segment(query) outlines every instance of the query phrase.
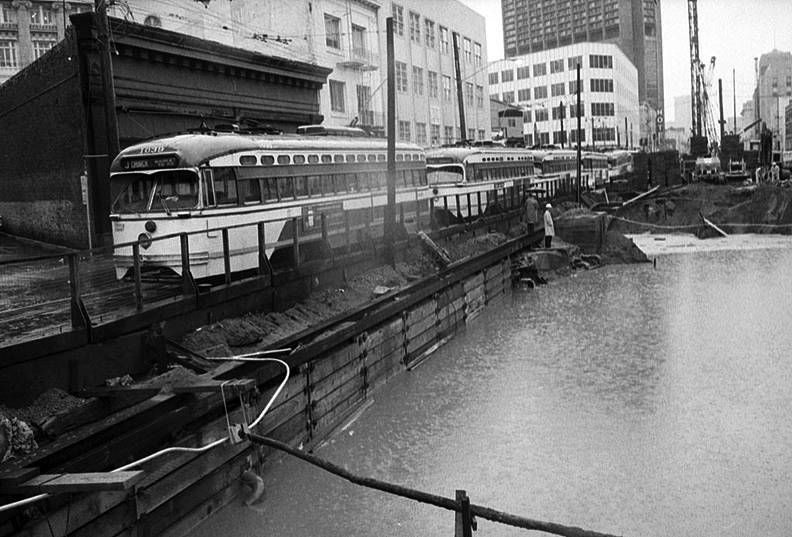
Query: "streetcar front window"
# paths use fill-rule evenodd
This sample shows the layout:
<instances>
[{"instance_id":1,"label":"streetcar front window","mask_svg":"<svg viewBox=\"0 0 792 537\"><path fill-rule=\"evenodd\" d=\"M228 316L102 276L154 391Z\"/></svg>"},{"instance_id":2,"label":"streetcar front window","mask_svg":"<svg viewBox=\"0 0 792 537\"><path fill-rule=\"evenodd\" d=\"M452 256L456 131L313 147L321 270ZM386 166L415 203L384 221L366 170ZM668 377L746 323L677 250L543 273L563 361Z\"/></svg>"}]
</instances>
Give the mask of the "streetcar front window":
<instances>
[{"instance_id":1,"label":"streetcar front window","mask_svg":"<svg viewBox=\"0 0 792 537\"><path fill-rule=\"evenodd\" d=\"M429 184L436 184L459 183L464 181L464 175L462 166L450 165L448 166L427 167L427 176Z\"/></svg>"},{"instance_id":2,"label":"streetcar front window","mask_svg":"<svg viewBox=\"0 0 792 537\"><path fill-rule=\"evenodd\" d=\"M167 170L151 174L135 173L126 173L114 174L111 179L111 192L114 200L111 211L116 214L159 212L169 213L176 210L194 209L198 204L198 177L195 172L187 170Z\"/></svg>"}]
</instances>

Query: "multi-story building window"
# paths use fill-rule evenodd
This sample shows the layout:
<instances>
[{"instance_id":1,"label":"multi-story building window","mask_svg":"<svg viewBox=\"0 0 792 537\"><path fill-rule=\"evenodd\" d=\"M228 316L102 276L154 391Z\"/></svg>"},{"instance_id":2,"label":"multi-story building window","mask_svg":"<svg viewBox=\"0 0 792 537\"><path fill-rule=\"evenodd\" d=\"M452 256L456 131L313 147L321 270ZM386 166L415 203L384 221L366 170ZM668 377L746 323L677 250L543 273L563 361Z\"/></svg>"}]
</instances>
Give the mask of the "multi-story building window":
<instances>
[{"instance_id":1,"label":"multi-story building window","mask_svg":"<svg viewBox=\"0 0 792 537\"><path fill-rule=\"evenodd\" d=\"M509 92L504 92L502 95L502 101L505 103L509 104L513 102L514 102L514 92L512 91L507 91Z\"/></svg>"},{"instance_id":2,"label":"multi-story building window","mask_svg":"<svg viewBox=\"0 0 792 537\"><path fill-rule=\"evenodd\" d=\"M615 116L615 107L614 103L602 102L591 102L591 112L592 116Z\"/></svg>"},{"instance_id":3,"label":"multi-story building window","mask_svg":"<svg viewBox=\"0 0 792 537\"><path fill-rule=\"evenodd\" d=\"M564 62L563 58L558 60L554 60L550 62L550 73L556 73L563 72L564 70Z\"/></svg>"},{"instance_id":4,"label":"multi-story building window","mask_svg":"<svg viewBox=\"0 0 792 537\"><path fill-rule=\"evenodd\" d=\"M523 122L526 123L531 123L532 121L532 114L530 110L527 110L523 111Z\"/></svg>"},{"instance_id":5,"label":"multi-story building window","mask_svg":"<svg viewBox=\"0 0 792 537\"><path fill-rule=\"evenodd\" d=\"M613 79L590 79L590 88L592 92L613 92Z\"/></svg>"},{"instance_id":6,"label":"multi-story building window","mask_svg":"<svg viewBox=\"0 0 792 537\"><path fill-rule=\"evenodd\" d=\"M351 26L351 32L353 53L359 57L367 55L366 32L366 28L353 24Z\"/></svg>"},{"instance_id":7,"label":"multi-story building window","mask_svg":"<svg viewBox=\"0 0 792 537\"><path fill-rule=\"evenodd\" d=\"M425 146L427 144L426 123L420 122L415 122L415 134L416 132L415 142L419 145Z\"/></svg>"},{"instance_id":8,"label":"multi-story building window","mask_svg":"<svg viewBox=\"0 0 792 537\"><path fill-rule=\"evenodd\" d=\"M411 126L409 121L405 121L399 120L398 123L398 137L399 141L404 141L408 142L411 141L411 130L410 126Z\"/></svg>"},{"instance_id":9,"label":"multi-story building window","mask_svg":"<svg viewBox=\"0 0 792 537\"><path fill-rule=\"evenodd\" d=\"M395 34L402 36L404 35L404 26L403 7L397 4L392 4L392 13L394 30Z\"/></svg>"},{"instance_id":10,"label":"multi-story building window","mask_svg":"<svg viewBox=\"0 0 792 537\"><path fill-rule=\"evenodd\" d=\"M356 91L358 114L359 120L365 125L374 125L374 113L371 109L371 90L370 86L362 85L356 85Z\"/></svg>"},{"instance_id":11,"label":"multi-story building window","mask_svg":"<svg viewBox=\"0 0 792 537\"><path fill-rule=\"evenodd\" d=\"M578 142L577 137L578 132L576 128L570 132L570 142L574 144ZM586 139L585 133L585 129L581 129L580 134L580 139L581 143L585 143Z\"/></svg>"},{"instance_id":12,"label":"multi-story building window","mask_svg":"<svg viewBox=\"0 0 792 537\"><path fill-rule=\"evenodd\" d=\"M551 85L551 96L555 97L565 95L565 85L562 81L561 83L556 83Z\"/></svg>"},{"instance_id":13,"label":"multi-story building window","mask_svg":"<svg viewBox=\"0 0 792 537\"><path fill-rule=\"evenodd\" d=\"M489 84L493 85L499 83L499 73L497 72L492 72L494 73L489 73Z\"/></svg>"},{"instance_id":14,"label":"multi-story building window","mask_svg":"<svg viewBox=\"0 0 792 537\"><path fill-rule=\"evenodd\" d=\"M472 46L470 38L465 37L463 40L463 44L464 58L466 63L472 63Z\"/></svg>"},{"instance_id":15,"label":"multi-story building window","mask_svg":"<svg viewBox=\"0 0 792 537\"><path fill-rule=\"evenodd\" d=\"M433 71L428 71L428 92L430 98L438 98L439 94L439 89L438 74Z\"/></svg>"},{"instance_id":16,"label":"multi-story building window","mask_svg":"<svg viewBox=\"0 0 792 537\"><path fill-rule=\"evenodd\" d=\"M518 101L529 101L531 98L531 92L530 88L524 88L518 90Z\"/></svg>"},{"instance_id":17,"label":"multi-story building window","mask_svg":"<svg viewBox=\"0 0 792 537\"><path fill-rule=\"evenodd\" d=\"M484 106L484 87L481 85L476 85L476 104L478 108L483 108Z\"/></svg>"},{"instance_id":18,"label":"multi-story building window","mask_svg":"<svg viewBox=\"0 0 792 537\"><path fill-rule=\"evenodd\" d=\"M430 143L433 145L440 145L440 125L432 123L430 127Z\"/></svg>"},{"instance_id":19,"label":"multi-story building window","mask_svg":"<svg viewBox=\"0 0 792 537\"><path fill-rule=\"evenodd\" d=\"M14 68L18 67L18 46L16 40L6 39L0 39L0 68Z\"/></svg>"},{"instance_id":20,"label":"multi-story building window","mask_svg":"<svg viewBox=\"0 0 792 537\"><path fill-rule=\"evenodd\" d=\"M409 31L411 40L417 43L421 42L420 15L417 13L410 11L409 14Z\"/></svg>"},{"instance_id":21,"label":"multi-story building window","mask_svg":"<svg viewBox=\"0 0 792 537\"><path fill-rule=\"evenodd\" d=\"M578 55L579 56L570 57L567 61L569 70L572 71L576 70L578 64L582 65L582 56Z\"/></svg>"},{"instance_id":22,"label":"multi-story building window","mask_svg":"<svg viewBox=\"0 0 792 537\"><path fill-rule=\"evenodd\" d=\"M485 138L485 132L483 129L479 129L478 132L478 139L480 140L484 140Z\"/></svg>"},{"instance_id":23,"label":"multi-story building window","mask_svg":"<svg viewBox=\"0 0 792 537\"><path fill-rule=\"evenodd\" d=\"M569 117L574 118L578 117L576 111L576 107L580 112L580 117L585 117L585 104L581 101L579 109L577 107L577 103L569 105Z\"/></svg>"},{"instance_id":24,"label":"multi-story building window","mask_svg":"<svg viewBox=\"0 0 792 537\"><path fill-rule=\"evenodd\" d=\"M473 42L474 60L474 65L482 65L482 45L477 42Z\"/></svg>"},{"instance_id":25,"label":"multi-story building window","mask_svg":"<svg viewBox=\"0 0 792 537\"><path fill-rule=\"evenodd\" d=\"M340 19L331 15L326 14L324 15L325 29L325 35L326 45L331 48L340 49L341 47L341 42Z\"/></svg>"},{"instance_id":26,"label":"multi-story building window","mask_svg":"<svg viewBox=\"0 0 792 537\"><path fill-rule=\"evenodd\" d=\"M538 86L534 88L534 99L542 99L547 98L547 87L545 86Z\"/></svg>"},{"instance_id":27,"label":"multi-story building window","mask_svg":"<svg viewBox=\"0 0 792 537\"><path fill-rule=\"evenodd\" d=\"M329 80L329 84L331 105L331 110L337 112L345 112L345 83L340 81L333 80Z\"/></svg>"},{"instance_id":28,"label":"multi-story building window","mask_svg":"<svg viewBox=\"0 0 792 537\"><path fill-rule=\"evenodd\" d=\"M447 101L451 101L452 92L451 87L451 77L447 75L443 75L443 100Z\"/></svg>"},{"instance_id":29,"label":"multi-story building window","mask_svg":"<svg viewBox=\"0 0 792 537\"><path fill-rule=\"evenodd\" d=\"M435 23L431 20L426 18L424 19L425 27L425 38L426 46L430 48L435 48L436 39L435 30Z\"/></svg>"},{"instance_id":30,"label":"multi-story building window","mask_svg":"<svg viewBox=\"0 0 792 537\"><path fill-rule=\"evenodd\" d=\"M476 129L472 128L469 128L468 131L468 135L467 139L470 140L474 140L476 136Z\"/></svg>"},{"instance_id":31,"label":"multi-story building window","mask_svg":"<svg viewBox=\"0 0 792 537\"><path fill-rule=\"evenodd\" d=\"M566 132L564 131L559 130L553 132L553 140L555 144L565 144L566 142Z\"/></svg>"},{"instance_id":32,"label":"multi-story building window","mask_svg":"<svg viewBox=\"0 0 792 537\"><path fill-rule=\"evenodd\" d=\"M408 90L407 67L405 62L395 62L396 80L396 87L397 91L404 92L406 93Z\"/></svg>"},{"instance_id":33,"label":"multi-story building window","mask_svg":"<svg viewBox=\"0 0 792 537\"><path fill-rule=\"evenodd\" d=\"M539 108L535 110L535 122L547 121L549 116L548 111L546 108Z\"/></svg>"},{"instance_id":34,"label":"multi-story building window","mask_svg":"<svg viewBox=\"0 0 792 537\"><path fill-rule=\"evenodd\" d=\"M552 107L551 116L553 120L566 119L566 110L562 103L561 105Z\"/></svg>"},{"instance_id":35,"label":"multi-story building window","mask_svg":"<svg viewBox=\"0 0 792 537\"><path fill-rule=\"evenodd\" d=\"M424 89L423 69L420 67L413 66L412 69L413 82L414 92L417 95L423 95Z\"/></svg>"},{"instance_id":36,"label":"multi-story building window","mask_svg":"<svg viewBox=\"0 0 792 537\"><path fill-rule=\"evenodd\" d=\"M521 66L517 68L517 79L526 79L530 77L530 66Z\"/></svg>"},{"instance_id":37,"label":"multi-story building window","mask_svg":"<svg viewBox=\"0 0 792 537\"><path fill-rule=\"evenodd\" d=\"M510 69L508 70L501 71L501 78L502 82L509 82L514 80L514 71Z\"/></svg>"},{"instance_id":38,"label":"multi-story building window","mask_svg":"<svg viewBox=\"0 0 792 537\"><path fill-rule=\"evenodd\" d=\"M468 105L473 106L474 102L474 96L473 92L474 88L474 84L470 82L465 83L464 91L465 103Z\"/></svg>"},{"instance_id":39,"label":"multi-story building window","mask_svg":"<svg viewBox=\"0 0 792 537\"><path fill-rule=\"evenodd\" d=\"M546 63L538 63L533 66L533 77L546 75L547 71L547 67Z\"/></svg>"},{"instance_id":40,"label":"multi-story building window","mask_svg":"<svg viewBox=\"0 0 792 537\"><path fill-rule=\"evenodd\" d=\"M577 80L574 80L569 82L569 93L570 95L574 95L578 93L578 87Z\"/></svg>"},{"instance_id":41,"label":"multi-story building window","mask_svg":"<svg viewBox=\"0 0 792 537\"><path fill-rule=\"evenodd\" d=\"M44 4L38 4L30 8L30 23L40 25L53 25L53 13L51 8Z\"/></svg>"},{"instance_id":42,"label":"multi-story building window","mask_svg":"<svg viewBox=\"0 0 792 537\"><path fill-rule=\"evenodd\" d=\"M13 8L11 2L0 2L0 23L17 23L17 10Z\"/></svg>"},{"instance_id":43,"label":"multi-story building window","mask_svg":"<svg viewBox=\"0 0 792 537\"><path fill-rule=\"evenodd\" d=\"M613 69L613 57L610 55L589 55L589 67L594 68L600 68Z\"/></svg>"},{"instance_id":44,"label":"multi-story building window","mask_svg":"<svg viewBox=\"0 0 792 537\"><path fill-rule=\"evenodd\" d=\"M454 142L454 135L453 126L445 126L444 129L444 143L446 144L450 144Z\"/></svg>"},{"instance_id":45,"label":"multi-story building window","mask_svg":"<svg viewBox=\"0 0 792 537\"><path fill-rule=\"evenodd\" d=\"M38 59L48 51L57 43L55 34L41 33L33 33L31 36L31 41L33 48L34 59Z\"/></svg>"},{"instance_id":46,"label":"multi-story building window","mask_svg":"<svg viewBox=\"0 0 792 537\"><path fill-rule=\"evenodd\" d=\"M441 26L439 27L440 37L440 49L443 54L448 54L450 50L449 41L449 32L447 28Z\"/></svg>"}]
</instances>

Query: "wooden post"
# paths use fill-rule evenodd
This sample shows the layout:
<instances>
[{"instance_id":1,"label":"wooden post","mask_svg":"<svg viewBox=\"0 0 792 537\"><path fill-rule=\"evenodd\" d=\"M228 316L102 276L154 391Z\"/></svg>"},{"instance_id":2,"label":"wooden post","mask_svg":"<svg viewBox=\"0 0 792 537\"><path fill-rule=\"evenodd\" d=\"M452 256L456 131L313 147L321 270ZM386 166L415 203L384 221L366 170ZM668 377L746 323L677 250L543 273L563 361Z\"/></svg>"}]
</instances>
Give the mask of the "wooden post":
<instances>
[{"instance_id":1,"label":"wooden post","mask_svg":"<svg viewBox=\"0 0 792 537\"><path fill-rule=\"evenodd\" d=\"M223 249L224 271L224 279L226 285L231 283L230 251L229 240L229 232L227 228L221 229Z\"/></svg>"},{"instance_id":2,"label":"wooden post","mask_svg":"<svg viewBox=\"0 0 792 537\"><path fill-rule=\"evenodd\" d=\"M296 218L292 218L293 244L293 264L295 268L299 267L300 263L299 234L300 236L299 223L299 218L294 217Z\"/></svg>"},{"instance_id":3,"label":"wooden post","mask_svg":"<svg viewBox=\"0 0 792 537\"><path fill-rule=\"evenodd\" d=\"M430 201L429 205L430 217L430 229L436 229L436 220L434 208L435 206L435 202L434 198L431 198Z\"/></svg>"},{"instance_id":4,"label":"wooden post","mask_svg":"<svg viewBox=\"0 0 792 537\"><path fill-rule=\"evenodd\" d=\"M418 230L422 229L421 212L421 201L418 199L416 199L416 229Z\"/></svg>"},{"instance_id":5,"label":"wooden post","mask_svg":"<svg viewBox=\"0 0 792 537\"><path fill-rule=\"evenodd\" d=\"M471 220L472 214L471 195L469 191L466 195L467 206L468 212L467 216L468 220Z\"/></svg>"},{"instance_id":6,"label":"wooden post","mask_svg":"<svg viewBox=\"0 0 792 537\"><path fill-rule=\"evenodd\" d=\"M471 511L470 502L469 498L464 490L456 490L456 501L459 507L459 511L456 512L455 537L472 537L473 525L473 519Z\"/></svg>"},{"instance_id":7,"label":"wooden post","mask_svg":"<svg viewBox=\"0 0 792 537\"><path fill-rule=\"evenodd\" d=\"M139 242L132 245L133 259L134 291L136 308L139 312L143 309L142 290L140 258L140 246Z\"/></svg>"},{"instance_id":8,"label":"wooden post","mask_svg":"<svg viewBox=\"0 0 792 537\"><path fill-rule=\"evenodd\" d=\"M83 328L89 325L86 318L86 312L81 300L79 265L79 258L77 253L68 254L69 272L70 299L71 320L72 328Z\"/></svg>"},{"instance_id":9,"label":"wooden post","mask_svg":"<svg viewBox=\"0 0 792 537\"><path fill-rule=\"evenodd\" d=\"M321 236L323 241L326 242L328 241L328 232L327 227L326 214L325 213L321 213L320 218L321 218L320 223L321 221Z\"/></svg>"},{"instance_id":10,"label":"wooden post","mask_svg":"<svg viewBox=\"0 0 792 537\"><path fill-rule=\"evenodd\" d=\"M351 232L350 215L348 211L344 211L345 238L345 253L348 254L351 252Z\"/></svg>"},{"instance_id":11,"label":"wooden post","mask_svg":"<svg viewBox=\"0 0 792 537\"><path fill-rule=\"evenodd\" d=\"M477 216L481 217L482 213L483 213L482 208L481 191L479 191L475 194L477 194L477 206L478 214Z\"/></svg>"},{"instance_id":12,"label":"wooden post","mask_svg":"<svg viewBox=\"0 0 792 537\"><path fill-rule=\"evenodd\" d=\"M464 219L463 218L461 211L460 197L457 193L455 196L455 200L457 212L457 218L460 220Z\"/></svg>"},{"instance_id":13,"label":"wooden post","mask_svg":"<svg viewBox=\"0 0 792 537\"><path fill-rule=\"evenodd\" d=\"M181 263L182 271L183 293L186 295L194 294L195 290L193 283L190 266L189 251L189 238L187 233L181 233L180 236Z\"/></svg>"},{"instance_id":14,"label":"wooden post","mask_svg":"<svg viewBox=\"0 0 792 537\"><path fill-rule=\"evenodd\" d=\"M264 221L257 224L258 238L259 271L259 275L263 275L267 272L271 276L273 272L272 267L266 254L266 246L265 225Z\"/></svg>"}]
</instances>

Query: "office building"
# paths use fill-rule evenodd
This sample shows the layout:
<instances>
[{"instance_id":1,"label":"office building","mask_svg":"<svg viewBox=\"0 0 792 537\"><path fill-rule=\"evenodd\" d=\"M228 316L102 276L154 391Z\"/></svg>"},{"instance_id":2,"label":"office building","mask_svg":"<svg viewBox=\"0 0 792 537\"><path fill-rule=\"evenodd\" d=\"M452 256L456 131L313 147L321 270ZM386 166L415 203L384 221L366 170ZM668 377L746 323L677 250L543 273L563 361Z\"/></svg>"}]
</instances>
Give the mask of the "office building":
<instances>
[{"instance_id":1,"label":"office building","mask_svg":"<svg viewBox=\"0 0 792 537\"><path fill-rule=\"evenodd\" d=\"M501 60L490 65L489 78L491 97L520 106L523 111L525 145L572 145L577 143L577 64L581 65L581 141L583 145L615 147L639 147L640 115L639 111L637 70L617 45L605 43L580 43Z\"/></svg>"},{"instance_id":2,"label":"office building","mask_svg":"<svg viewBox=\"0 0 792 537\"><path fill-rule=\"evenodd\" d=\"M27 1L0 1L0 84L50 50L56 43L64 38L69 15L92 10L93 1L63 2L31 0Z\"/></svg>"},{"instance_id":3,"label":"office building","mask_svg":"<svg viewBox=\"0 0 792 537\"><path fill-rule=\"evenodd\" d=\"M792 98L792 53L774 50L761 56L758 61L757 68L757 86L754 93L754 114L755 120L761 119L754 132L758 137L758 130L763 122L773 134L773 151L779 151L785 144L784 110Z\"/></svg>"},{"instance_id":4,"label":"office building","mask_svg":"<svg viewBox=\"0 0 792 537\"><path fill-rule=\"evenodd\" d=\"M320 109L326 125L362 125L381 131L385 128L387 96L386 71L386 18L394 16L398 138L427 146L453 142L463 138L483 139L489 137L490 119L486 85L485 18L456 0L421 1L307 0L262 2L255 0L237 0L226 2L164 4L156 0L130 0L124 5L113 6L110 13L118 17L130 17L148 24L272 56L297 60L333 69L320 93ZM461 75L466 126L462 133L455 80L453 39L456 34L459 40Z\"/></svg>"},{"instance_id":5,"label":"office building","mask_svg":"<svg viewBox=\"0 0 792 537\"><path fill-rule=\"evenodd\" d=\"M661 124L664 107L663 80L662 31L660 7L658 0L502 0L505 57L510 58L584 42L598 42L615 43L636 67L638 75L638 98L648 117L656 123L659 114ZM655 128L645 132L646 121L642 121L642 138L654 134Z\"/></svg>"}]
</instances>

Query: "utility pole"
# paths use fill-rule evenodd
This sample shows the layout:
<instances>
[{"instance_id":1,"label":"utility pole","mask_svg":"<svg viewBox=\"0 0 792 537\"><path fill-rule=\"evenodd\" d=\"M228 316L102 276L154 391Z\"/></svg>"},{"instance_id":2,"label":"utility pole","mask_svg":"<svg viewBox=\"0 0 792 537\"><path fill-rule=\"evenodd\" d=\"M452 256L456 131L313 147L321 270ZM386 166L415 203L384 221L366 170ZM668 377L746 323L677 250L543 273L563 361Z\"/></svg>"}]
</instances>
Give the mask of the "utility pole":
<instances>
[{"instance_id":1,"label":"utility pole","mask_svg":"<svg viewBox=\"0 0 792 537\"><path fill-rule=\"evenodd\" d=\"M625 116L624 121L624 125L625 149L628 149L628 121L627 116Z\"/></svg>"},{"instance_id":2,"label":"utility pole","mask_svg":"<svg viewBox=\"0 0 792 537\"><path fill-rule=\"evenodd\" d=\"M722 149L723 138L725 133L725 124L726 122L724 118L723 107L723 100L722 79L718 78L719 103L719 108L720 118L718 122L720 126L720 144Z\"/></svg>"},{"instance_id":3,"label":"utility pole","mask_svg":"<svg viewBox=\"0 0 792 537\"><path fill-rule=\"evenodd\" d=\"M736 107L736 87L735 74L735 70L733 67L733 133L737 135Z\"/></svg>"},{"instance_id":4,"label":"utility pole","mask_svg":"<svg viewBox=\"0 0 792 537\"><path fill-rule=\"evenodd\" d=\"M559 104L559 111L561 136L561 141L562 149L566 148L565 147L565 143L566 133L564 129L564 104L562 100Z\"/></svg>"},{"instance_id":5,"label":"utility pole","mask_svg":"<svg viewBox=\"0 0 792 537\"><path fill-rule=\"evenodd\" d=\"M458 32L453 32L452 37L453 37L454 57L456 78L457 94L461 134L461 139L465 139L467 133L466 128L464 105L462 86L461 69L460 65L459 36Z\"/></svg>"},{"instance_id":6,"label":"utility pole","mask_svg":"<svg viewBox=\"0 0 792 537\"><path fill-rule=\"evenodd\" d=\"M115 109L115 98L112 61L109 37L109 23L107 15L107 0L95 0L95 6L97 26L97 38L99 45L99 56L102 75L103 96L108 158L108 170L110 161L120 152L117 120Z\"/></svg>"},{"instance_id":7,"label":"utility pole","mask_svg":"<svg viewBox=\"0 0 792 537\"><path fill-rule=\"evenodd\" d=\"M394 243L395 233L396 172L395 149L396 129L395 125L396 119L396 112L395 99L396 95L395 80L394 26L393 17L387 17L386 23L387 69L387 202L384 213L384 231L387 262L395 267L395 247Z\"/></svg>"},{"instance_id":8,"label":"utility pole","mask_svg":"<svg viewBox=\"0 0 792 537\"><path fill-rule=\"evenodd\" d=\"M581 91L581 66L579 61L576 68L577 78L577 107L576 111L577 119L577 185L576 200L578 205L580 205L580 192L582 167L581 152Z\"/></svg>"}]
</instances>

